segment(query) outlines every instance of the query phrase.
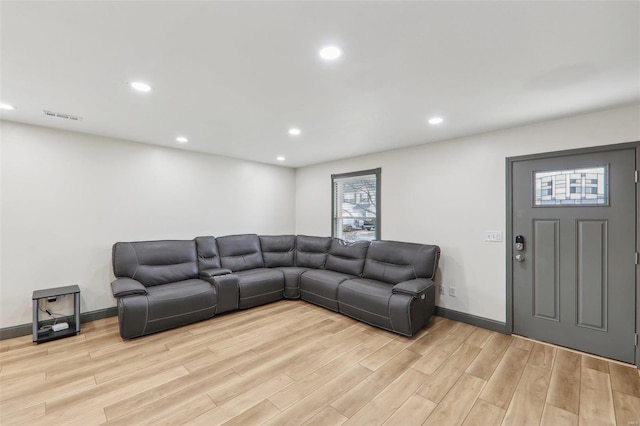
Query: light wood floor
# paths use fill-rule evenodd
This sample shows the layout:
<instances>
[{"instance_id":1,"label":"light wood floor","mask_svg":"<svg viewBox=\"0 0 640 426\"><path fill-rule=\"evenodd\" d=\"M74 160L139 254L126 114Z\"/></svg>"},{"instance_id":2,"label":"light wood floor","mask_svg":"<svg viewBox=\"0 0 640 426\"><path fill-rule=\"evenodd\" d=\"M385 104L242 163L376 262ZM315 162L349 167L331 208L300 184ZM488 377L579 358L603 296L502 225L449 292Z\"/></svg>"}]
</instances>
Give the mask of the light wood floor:
<instances>
[{"instance_id":1,"label":"light wood floor","mask_svg":"<svg viewBox=\"0 0 640 426\"><path fill-rule=\"evenodd\" d=\"M116 317L85 324L79 336L33 346L30 335L0 342L0 424L5 425L115 424L276 425L419 425L476 425L523 424L637 425L640 420L640 376L635 368L512 336L508 336L438 317L416 337L409 339L377 329L303 302L283 301L131 341L122 341L118 334Z\"/></svg>"}]
</instances>

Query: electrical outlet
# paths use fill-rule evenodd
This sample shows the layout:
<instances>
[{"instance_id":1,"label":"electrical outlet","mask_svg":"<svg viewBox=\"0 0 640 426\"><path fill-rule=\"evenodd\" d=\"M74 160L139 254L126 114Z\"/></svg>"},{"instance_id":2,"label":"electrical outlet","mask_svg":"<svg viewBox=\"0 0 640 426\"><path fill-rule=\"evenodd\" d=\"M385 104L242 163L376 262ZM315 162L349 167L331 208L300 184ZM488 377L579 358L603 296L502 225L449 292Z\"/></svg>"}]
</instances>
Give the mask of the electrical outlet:
<instances>
[{"instance_id":1,"label":"electrical outlet","mask_svg":"<svg viewBox=\"0 0 640 426\"><path fill-rule=\"evenodd\" d=\"M445 286L441 285L439 287L439 291L440 295L445 295Z\"/></svg>"},{"instance_id":2,"label":"electrical outlet","mask_svg":"<svg viewBox=\"0 0 640 426\"><path fill-rule=\"evenodd\" d=\"M456 297L456 288L452 286L450 286L449 289L449 296L454 297Z\"/></svg>"}]
</instances>

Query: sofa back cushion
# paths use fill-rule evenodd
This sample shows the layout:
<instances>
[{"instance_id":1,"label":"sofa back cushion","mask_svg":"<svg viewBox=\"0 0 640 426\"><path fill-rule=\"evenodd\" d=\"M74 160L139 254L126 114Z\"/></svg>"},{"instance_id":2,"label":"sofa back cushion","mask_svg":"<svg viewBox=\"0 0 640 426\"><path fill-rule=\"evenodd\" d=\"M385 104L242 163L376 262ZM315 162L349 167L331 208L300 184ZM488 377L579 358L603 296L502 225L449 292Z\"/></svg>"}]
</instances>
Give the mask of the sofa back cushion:
<instances>
[{"instance_id":1,"label":"sofa back cushion","mask_svg":"<svg viewBox=\"0 0 640 426\"><path fill-rule=\"evenodd\" d=\"M289 267L295 266L295 247L296 239L295 235L279 235L277 236L259 236L264 262L266 267Z\"/></svg>"},{"instance_id":2,"label":"sofa back cushion","mask_svg":"<svg viewBox=\"0 0 640 426\"><path fill-rule=\"evenodd\" d=\"M231 269L233 272L264 267L264 262L261 250L259 237L255 234L244 234L240 235L235 235L220 237L216 238L222 268Z\"/></svg>"},{"instance_id":3,"label":"sofa back cushion","mask_svg":"<svg viewBox=\"0 0 640 426\"><path fill-rule=\"evenodd\" d=\"M221 268L220 257L218 251L217 243L215 237L211 236L195 237L198 265L200 271L211 269Z\"/></svg>"},{"instance_id":4,"label":"sofa back cushion","mask_svg":"<svg viewBox=\"0 0 640 426\"><path fill-rule=\"evenodd\" d=\"M301 267L315 268L320 269L324 268L328 250L331 244L332 237L321 237L298 235L296 238L296 254L295 258L296 262L296 266Z\"/></svg>"},{"instance_id":5,"label":"sofa back cushion","mask_svg":"<svg viewBox=\"0 0 640 426\"><path fill-rule=\"evenodd\" d=\"M368 250L363 273L363 277L394 284L417 278L426 278L433 279L436 271L440 252L439 247L434 245L426 245L402 242L386 241L372 241Z\"/></svg>"},{"instance_id":6,"label":"sofa back cushion","mask_svg":"<svg viewBox=\"0 0 640 426\"><path fill-rule=\"evenodd\" d=\"M160 241L136 242L119 242L114 244L112 252L113 269L116 277L127 277L137 280L147 287L157 285L197 278L198 274L196 243L192 240L162 240Z\"/></svg>"},{"instance_id":7,"label":"sofa back cushion","mask_svg":"<svg viewBox=\"0 0 640 426\"><path fill-rule=\"evenodd\" d=\"M367 253L370 242L368 241L347 242L340 239L334 238L331 244L325 265L325 269L331 270L358 276L362 274Z\"/></svg>"}]
</instances>

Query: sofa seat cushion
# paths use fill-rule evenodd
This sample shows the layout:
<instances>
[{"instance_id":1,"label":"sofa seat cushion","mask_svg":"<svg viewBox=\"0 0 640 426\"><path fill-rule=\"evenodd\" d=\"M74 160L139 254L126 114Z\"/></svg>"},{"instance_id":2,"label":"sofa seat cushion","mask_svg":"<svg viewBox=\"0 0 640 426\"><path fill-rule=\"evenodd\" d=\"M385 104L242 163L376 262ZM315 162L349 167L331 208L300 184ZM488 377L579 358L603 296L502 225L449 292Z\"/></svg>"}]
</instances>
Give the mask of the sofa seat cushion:
<instances>
[{"instance_id":1,"label":"sofa seat cushion","mask_svg":"<svg viewBox=\"0 0 640 426\"><path fill-rule=\"evenodd\" d=\"M284 288L284 279L283 272L277 269L263 268L257 268L234 273L238 276L239 294L239 308L242 309L257 306L279 300L283 298Z\"/></svg>"},{"instance_id":2,"label":"sofa seat cushion","mask_svg":"<svg viewBox=\"0 0 640 426\"><path fill-rule=\"evenodd\" d=\"M389 305L392 294L393 286L376 280L360 278L356 278L341 283L338 290L338 297L339 311L344 314L376 326L392 330L389 309Z\"/></svg>"},{"instance_id":3,"label":"sofa seat cushion","mask_svg":"<svg viewBox=\"0 0 640 426\"><path fill-rule=\"evenodd\" d=\"M149 287L147 289L148 310L147 317L149 323L160 321L175 319L182 316L196 315L202 318L208 318L213 316L215 312L217 300L217 296L215 288L208 282L198 279L187 280Z\"/></svg>"},{"instance_id":4,"label":"sofa seat cushion","mask_svg":"<svg viewBox=\"0 0 640 426\"><path fill-rule=\"evenodd\" d=\"M300 280L303 273L310 270L309 268L299 267L279 267L277 269L283 272L284 276L285 287L284 292L284 297L288 299L296 299L300 298Z\"/></svg>"},{"instance_id":5,"label":"sofa seat cushion","mask_svg":"<svg viewBox=\"0 0 640 426\"><path fill-rule=\"evenodd\" d=\"M303 273L300 279L300 288L301 298L306 301L319 305L338 312L338 287L342 282L356 277L348 274L326 270L310 270Z\"/></svg>"}]
</instances>

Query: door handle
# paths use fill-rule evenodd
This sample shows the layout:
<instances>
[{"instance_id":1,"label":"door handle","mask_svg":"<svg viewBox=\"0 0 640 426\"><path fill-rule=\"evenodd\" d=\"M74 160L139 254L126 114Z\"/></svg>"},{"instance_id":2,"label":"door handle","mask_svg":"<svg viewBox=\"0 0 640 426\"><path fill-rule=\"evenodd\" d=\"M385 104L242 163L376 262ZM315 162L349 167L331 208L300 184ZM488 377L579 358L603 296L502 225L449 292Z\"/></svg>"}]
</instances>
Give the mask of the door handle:
<instances>
[{"instance_id":1,"label":"door handle","mask_svg":"<svg viewBox=\"0 0 640 426\"><path fill-rule=\"evenodd\" d=\"M515 256L516 261L521 262L523 262L525 259L526 258L522 255L519 254Z\"/></svg>"}]
</instances>

